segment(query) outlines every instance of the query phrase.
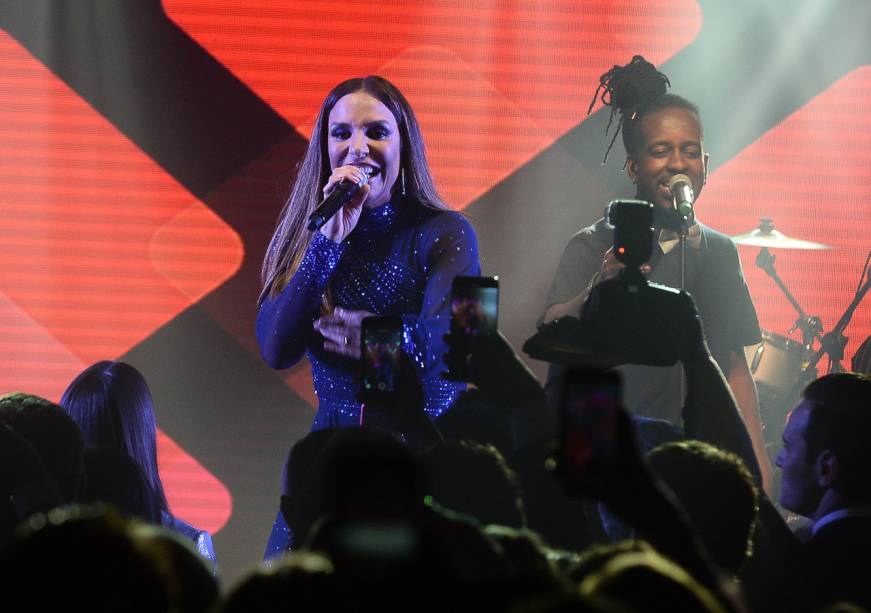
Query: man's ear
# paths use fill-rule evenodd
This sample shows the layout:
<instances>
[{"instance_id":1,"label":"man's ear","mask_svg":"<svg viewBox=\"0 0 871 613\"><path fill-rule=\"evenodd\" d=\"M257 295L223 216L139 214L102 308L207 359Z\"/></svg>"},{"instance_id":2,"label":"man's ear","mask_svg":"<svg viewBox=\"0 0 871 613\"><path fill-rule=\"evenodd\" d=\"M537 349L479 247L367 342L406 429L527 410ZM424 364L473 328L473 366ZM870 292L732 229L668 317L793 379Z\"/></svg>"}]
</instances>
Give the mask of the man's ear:
<instances>
[{"instance_id":1,"label":"man's ear","mask_svg":"<svg viewBox=\"0 0 871 613\"><path fill-rule=\"evenodd\" d=\"M833 451L827 449L820 452L816 458L815 467L815 472L817 483L820 487L826 488L830 488L838 477L840 468L838 457Z\"/></svg>"},{"instance_id":2,"label":"man's ear","mask_svg":"<svg viewBox=\"0 0 871 613\"><path fill-rule=\"evenodd\" d=\"M637 181L637 165L638 163L636 158L632 156L627 156L626 161L626 165L627 173L629 177L633 184Z\"/></svg>"}]
</instances>

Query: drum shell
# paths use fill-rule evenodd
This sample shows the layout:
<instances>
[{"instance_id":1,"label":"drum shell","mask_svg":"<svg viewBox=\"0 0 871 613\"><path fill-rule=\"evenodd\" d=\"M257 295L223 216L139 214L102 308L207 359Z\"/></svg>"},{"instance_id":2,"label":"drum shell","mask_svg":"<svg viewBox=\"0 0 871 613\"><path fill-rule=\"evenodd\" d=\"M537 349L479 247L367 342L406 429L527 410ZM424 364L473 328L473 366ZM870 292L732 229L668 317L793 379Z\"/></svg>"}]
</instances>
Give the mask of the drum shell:
<instances>
[{"instance_id":1,"label":"drum shell","mask_svg":"<svg viewBox=\"0 0 871 613\"><path fill-rule=\"evenodd\" d=\"M758 344L744 348L751 373L761 394L766 393L778 396L788 393L798 381L807 362L807 350L805 346L798 342L772 332L762 331L762 341Z\"/></svg>"}]
</instances>

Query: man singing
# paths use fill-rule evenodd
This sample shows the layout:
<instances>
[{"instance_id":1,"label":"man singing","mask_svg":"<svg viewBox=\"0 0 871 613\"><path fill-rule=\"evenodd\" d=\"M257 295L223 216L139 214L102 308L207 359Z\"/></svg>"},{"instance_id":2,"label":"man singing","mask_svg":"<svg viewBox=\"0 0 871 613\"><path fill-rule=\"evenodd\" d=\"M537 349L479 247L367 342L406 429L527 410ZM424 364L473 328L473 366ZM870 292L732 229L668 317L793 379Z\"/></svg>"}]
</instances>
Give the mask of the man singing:
<instances>
[{"instance_id":1,"label":"man singing","mask_svg":"<svg viewBox=\"0 0 871 613\"><path fill-rule=\"evenodd\" d=\"M641 267L651 282L680 288L681 262L678 234L682 220L675 210L669 181L678 174L687 175L698 198L707 178L708 154L704 151L703 132L698 107L682 97L667 93L668 78L640 56L635 56L628 65L615 67L603 75L595 96L602 90L602 101L617 115L625 149L627 174L636 187L636 197L654 204L654 224L658 240L648 264ZM685 287L696 300L710 350L729 382L751 436L763 476L764 486L769 489L771 470L764 449L756 389L744 355L744 347L760 341L758 320L745 282L735 246L728 237L691 219L685 248L686 258ZM613 231L604 218L572 236L561 259L547 299L544 323L569 315L577 317L593 286L601 281L616 276L623 266L612 253ZM638 415L663 419L679 425L683 398L679 366L661 368L632 365L619 368L624 373L626 406Z\"/></svg>"}]
</instances>

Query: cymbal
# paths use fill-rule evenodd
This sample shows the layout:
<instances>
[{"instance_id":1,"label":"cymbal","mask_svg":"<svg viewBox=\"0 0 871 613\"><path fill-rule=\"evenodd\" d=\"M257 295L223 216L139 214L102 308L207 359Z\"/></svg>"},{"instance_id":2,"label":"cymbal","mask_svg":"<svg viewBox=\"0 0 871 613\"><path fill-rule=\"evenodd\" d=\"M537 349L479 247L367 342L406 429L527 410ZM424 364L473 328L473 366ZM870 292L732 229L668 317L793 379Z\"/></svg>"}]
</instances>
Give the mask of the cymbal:
<instances>
[{"instance_id":1,"label":"cymbal","mask_svg":"<svg viewBox=\"0 0 871 613\"><path fill-rule=\"evenodd\" d=\"M758 228L753 231L737 235L731 237L736 244L750 246L772 248L807 250L824 250L831 249L829 245L804 240L791 238L776 230L772 229L771 230Z\"/></svg>"}]
</instances>

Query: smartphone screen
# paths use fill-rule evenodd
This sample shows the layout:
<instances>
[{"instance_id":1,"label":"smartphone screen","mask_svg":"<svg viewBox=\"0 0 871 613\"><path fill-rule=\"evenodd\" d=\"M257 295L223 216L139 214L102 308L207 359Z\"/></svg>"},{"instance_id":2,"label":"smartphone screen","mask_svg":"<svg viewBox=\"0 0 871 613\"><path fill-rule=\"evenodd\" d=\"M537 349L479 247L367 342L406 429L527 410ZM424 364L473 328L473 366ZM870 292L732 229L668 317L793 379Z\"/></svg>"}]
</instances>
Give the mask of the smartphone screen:
<instances>
[{"instance_id":1,"label":"smartphone screen","mask_svg":"<svg viewBox=\"0 0 871 613\"><path fill-rule=\"evenodd\" d=\"M498 327L498 301L499 289L497 277L455 277L453 284L451 307L451 333L458 336L474 337L480 334L496 334Z\"/></svg>"},{"instance_id":2,"label":"smartphone screen","mask_svg":"<svg viewBox=\"0 0 871 613\"><path fill-rule=\"evenodd\" d=\"M479 335L496 334L498 329L498 298L499 290L497 277L469 277L457 276L453 282L451 301L450 334L452 338L449 353L444 357L449 369L443 376L447 379L455 381L469 381L467 362L470 346L469 340Z\"/></svg>"},{"instance_id":3,"label":"smartphone screen","mask_svg":"<svg viewBox=\"0 0 871 613\"><path fill-rule=\"evenodd\" d=\"M617 422L621 401L621 381L618 373L606 371L580 371L576 370L567 372L564 380L560 416L561 430L560 437L563 457L572 463L576 469L582 469L592 464L605 465L614 460L614 444L617 431Z\"/></svg>"},{"instance_id":4,"label":"smartphone screen","mask_svg":"<svg viewBox=\"0 0 871 613\"><path fill-rule=\"evenodd\" d=\"M361 330L362 391L369 395L384 395L396 392L396 383L399 376L402 341L402 322L400 318L394 317L368 317L363 319Z\"/></svg>"}]
</instances>

